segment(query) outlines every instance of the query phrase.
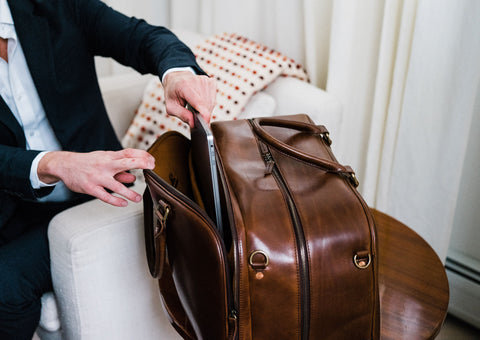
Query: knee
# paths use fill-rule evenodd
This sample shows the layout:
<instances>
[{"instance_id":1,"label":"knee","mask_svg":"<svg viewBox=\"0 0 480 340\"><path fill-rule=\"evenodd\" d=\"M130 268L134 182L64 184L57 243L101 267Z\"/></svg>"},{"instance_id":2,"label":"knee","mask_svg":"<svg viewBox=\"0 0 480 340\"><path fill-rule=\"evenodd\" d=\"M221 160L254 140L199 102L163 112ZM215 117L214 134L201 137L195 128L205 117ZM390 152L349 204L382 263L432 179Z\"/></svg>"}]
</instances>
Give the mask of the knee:
<instances>
[{"instance_id":1,"label":"knee","mask_svg":"<svg viewBox=\"0 0 480 340\"><path fill-rule=\"evenodd\" d=\"M41 299L37 295L34 290L24 288L33 286L25 277L5 264L0 257L0 339L32 339L34 333L39 321L41 312Z\"/></svg>"},{"instance_id":2,"label":"knee","mask_svg":"<svg viewBox=\"0 0 480 340\"><path fill-rule=\"evenodd\" d=\"M41 293L36 287L35 282L27 277L10 265L2 263L0 258L0 309L4 311L7 310L19 312L26 309L39 308Z\"/></svg>"}]
</instances>

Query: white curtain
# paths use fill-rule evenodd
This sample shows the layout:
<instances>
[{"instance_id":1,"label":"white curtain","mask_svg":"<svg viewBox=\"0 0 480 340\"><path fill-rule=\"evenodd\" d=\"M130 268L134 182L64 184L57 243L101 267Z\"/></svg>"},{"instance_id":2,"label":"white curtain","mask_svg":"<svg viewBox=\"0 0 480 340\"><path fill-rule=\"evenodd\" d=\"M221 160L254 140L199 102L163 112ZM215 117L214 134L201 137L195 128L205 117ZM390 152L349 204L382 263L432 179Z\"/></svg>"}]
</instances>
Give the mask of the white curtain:
<instances>
[{"instance_id":1,"label":"white curtain","mask_svg":"<svg viewBox=\"0 0 480 340\"><path fill-rule=\"evenodd\" d=\"M443 261L446 256L459 193L460 180L466 157L480 158L480 152L466 155L471 122L479 114L480 90L480 1L470 0L238 0L139 0L148 7L155 3L161 13L153 20L174 28L192 30L207 34L230 32L242 34L287 54L305 66L311 76L312 82L338 98L343 104L343 120L339 135L334 137L334 150L340 161L353 167L361 181L360 190L370 205L390 214L420 233L434 248Z\"/></svg>"},{"instance_id":2,"label":"white curtain","mask_svg":"<svg viewBox=\"0 0 480 340\"><path fill-rule=\"evenodd\" d=\"M403 221L412 226L432 244L442 258L446 256L457 206L462 205L458 198L463 166L467 161L480 158L480 152L466 154L472 121L480 115L478 102L480 98L480 2L476 1L419 1L410 56L399 116L391 122L387 119L386 141L391 145L390 150L383 150L381 157L377 195L377 206L395 216L399 216ZM479 215L473 209L470 214ZM478 187L476 183L470 185Z\"/></svg>"}]
</instances>

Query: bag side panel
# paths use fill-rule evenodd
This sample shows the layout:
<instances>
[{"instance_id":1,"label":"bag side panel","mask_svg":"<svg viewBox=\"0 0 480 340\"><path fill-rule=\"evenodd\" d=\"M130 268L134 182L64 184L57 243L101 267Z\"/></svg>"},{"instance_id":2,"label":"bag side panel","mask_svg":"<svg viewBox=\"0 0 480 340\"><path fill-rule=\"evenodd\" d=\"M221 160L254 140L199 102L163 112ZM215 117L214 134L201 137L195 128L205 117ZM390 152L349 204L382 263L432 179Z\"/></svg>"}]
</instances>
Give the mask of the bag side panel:
<instances>
[{"instance_id":1,"label":"bag side panel","mask_svg":"<svg viewBox=\"0 0 480 340\"><path fill-rule=\"evenodd\" d=\"M229 193L235 213L233 226L237 235L238 258L237 263L238 269L237 280L238 284L239 328L239 339L298 339L300 327L300 295L298 283L298 260L296 256L295 241L288 209L276 182L272 176L265 176L265 166L248 121L218 122L212 126L222 170L228 182ZM249 263L249 257L256 251L262 251L268 256L269 262L263 270L253 268Z\"/></svg>"},{"instance_id":2,"label":"bag side panel","mask_svg":"<svg viewBox=\"0 0 480 340\"><path fill-rule=\"evenodd\" d=\"M145 229L147 236L146 240L150 250L147 254L150 263L162 252L168 255L159 283L162 300L175 328L185 338L195 338L192 326L198 339L225 339L227 335L228 300L227 295L227 269L223 244L216 233L212 224L191 199L194 195L192 179L189 168L190 141L181 134L174 132L168 132L158 138L148 151L157 159L154 171L144 171L147 184L145 207ZM159 243L159 238L153 235L159 217L154 212L159 206L159 201L162 201L162 207L168 206L170 210L166 222L166 246Z\"/></svg>"},{"instance_id":3,"label":"bag side panel","mask_svg":"<svg viewBox=\"0 0 480 340\"><path fill-rule=\"evenodd\" d=\"M310 338L333 339L371 339L374 300L374 278L373 265L366 269L358 269L354 264L353 258L357 251L367 250L372 254L370 229L362 207L344 179L335 174L327 174L310 166L302 166L287 158L282 160L282 155L275 155L275 159L281 164L281 168L290 189L301 220L307 244L310 272Z\"/></svg>"},{"instance_id":4,"label":"bag side panel","mask_svg":"<svg viewBox=\"0 0 480 340\"><path fill-rule=\"evenodd\" d=\"M378 314L378 292L375 267L372 263L367 269L359 269L354 265L353 256L359 251L366 250L376 259L374 227L370 212L357 192L345 178L337 174L331 174L272 150L274 158L290 190L302 222L309 255L310 271L310 319L310 338L333 339L370 339L374 338L376 324L375 319ZM336 161L332 153L320 137L273 128L269 131L276 137L294 147L315 156Z\"/></svg>"},{"instance_id":5,"label":"bag side panel","mask_svg":"<svg viewBox=\"0 0 480 340\"><path fill-rule=\"evenodd\" d=\"M228 311L226 261L225 250L222 242L213 225L201 214L189 204L177 196L160 182L152 180L146 177L152 196L153 202L163 201L171 208L166 225L166 233L168 260L176 290L183 307L199 339L226 339L228 334Z\"/></svg>"}]
</instances>

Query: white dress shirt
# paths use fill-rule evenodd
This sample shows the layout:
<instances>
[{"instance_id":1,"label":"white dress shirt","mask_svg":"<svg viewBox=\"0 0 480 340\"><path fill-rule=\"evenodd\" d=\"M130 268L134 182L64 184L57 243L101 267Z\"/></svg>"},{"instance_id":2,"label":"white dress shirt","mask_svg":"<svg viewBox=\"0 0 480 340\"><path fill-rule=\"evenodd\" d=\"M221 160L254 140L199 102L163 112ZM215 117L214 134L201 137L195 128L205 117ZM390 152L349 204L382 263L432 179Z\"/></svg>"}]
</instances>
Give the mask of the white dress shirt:
<instances>
[{"instance_id":1,"label":"white dress shirt","mask_svg":"<svg viewBox=\"0 0 480 340\"><path fill-rule=\"evenodd\" d=\"M14 24L9 7L6 0L0 0L0 37L8 40L8 63L4 60L0 58L0 94L24 131L26 139L26 145L28 150L33 150L46 151L39 154L34 160L31 167L30 176L31 183L34 190L48 185L39 180L37 171L38 163L43 156L48 151L61 150L61 147L48 120L29 71L23 51L15 30ZM43 201L62 201L68 199L71 193L62 182L58 182L52 194L39 200Z\"/></svg>"}]
</instances>

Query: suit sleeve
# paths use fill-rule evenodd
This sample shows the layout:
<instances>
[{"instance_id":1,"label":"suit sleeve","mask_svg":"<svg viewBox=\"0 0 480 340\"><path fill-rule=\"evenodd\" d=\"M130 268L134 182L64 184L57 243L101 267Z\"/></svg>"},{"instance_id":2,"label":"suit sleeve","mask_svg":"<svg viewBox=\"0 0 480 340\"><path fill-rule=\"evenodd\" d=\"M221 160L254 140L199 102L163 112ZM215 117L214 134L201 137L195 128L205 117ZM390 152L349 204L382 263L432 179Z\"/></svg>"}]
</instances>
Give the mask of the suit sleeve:
<instances>
[{"instance_id":1,"label":"suit sleeve","mask_svg":"<svg viewBox=\"0 0 480 340\"><path fill-rule=\"evenodd\" d=\"M199 74L206 74L197 64L194 55L188 47L183 43L170 31L163 27L149 25L143 20L126 16L114 10L99 0L69 0L75 20L84 32L93 54L113 58L122 64L132 67L141 73L152 73L161 77L167 69L178 67L191 67Z\"/></svg>"},{"instance_id":2,"label":"suit sleeve","mask_svg":"<svg viewBox=\"0 0 480 340\"><path fill-rule=\"evenodd\" d=\"M0 190L10 195L25 199L33 200L44 196L50 193L54 187L50 187L38 189L33 189L30 180L30 172L31 164L33 160L40 151L27 150L17 147L13 147L4 145L0 145Z\"/></svg>"}]
</instances>

